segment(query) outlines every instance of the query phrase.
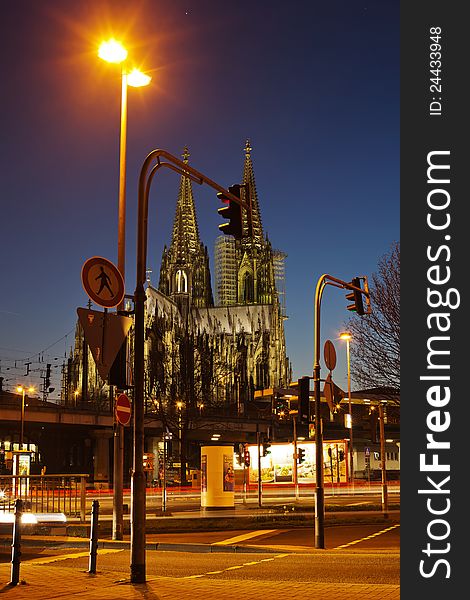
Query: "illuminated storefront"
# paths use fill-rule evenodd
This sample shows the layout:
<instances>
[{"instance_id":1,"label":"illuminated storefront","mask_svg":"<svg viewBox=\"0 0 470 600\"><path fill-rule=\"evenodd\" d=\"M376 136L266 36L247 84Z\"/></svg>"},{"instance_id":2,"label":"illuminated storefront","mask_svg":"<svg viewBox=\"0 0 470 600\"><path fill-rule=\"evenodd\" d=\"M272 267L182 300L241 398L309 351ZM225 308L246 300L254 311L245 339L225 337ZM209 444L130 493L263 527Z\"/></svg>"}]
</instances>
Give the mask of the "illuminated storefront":
<instances>
[{"instance_id":1,"label":"illuminated storefront","mask_svg":"<svg viewBox=\"0 0 470 600\"><path fill-rule=\"evenodd\" d=\"M261 456L261 480L263 484L278 483L294 483L294 443L271 443L268 456ZM324 477L325 484L332 483L347 483L347 442L343 440L334 440L323 443ZM315 442L302 442L297 443L297 449L304 449L304 459L302 463L297 465L298 484L314 484L316 479L315 452ZM256 484L258 480L258 445L248 445L250 456L250 463L248 479L250 484ZM243 467L234 460L234 467L238 472L243 471Z\"/></svg>"}]
</instances>

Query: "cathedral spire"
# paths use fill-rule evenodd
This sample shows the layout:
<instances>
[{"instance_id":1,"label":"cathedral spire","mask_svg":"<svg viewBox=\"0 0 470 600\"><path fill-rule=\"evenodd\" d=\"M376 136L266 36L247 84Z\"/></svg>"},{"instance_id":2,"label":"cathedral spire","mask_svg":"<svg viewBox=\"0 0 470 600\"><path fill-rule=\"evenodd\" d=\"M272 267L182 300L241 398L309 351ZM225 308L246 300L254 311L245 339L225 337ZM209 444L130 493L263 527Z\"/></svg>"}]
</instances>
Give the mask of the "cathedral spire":
<instances>
[{"instance_id":1,"label":"cathedral spire","mask_svg":"<svg viewBox=\"0 0 470 600\"><path fill-rule=\"evenodd\" d=\"M183 175L180 181L180 185L173 228L170 250L180 264L187 264L191 262L191 258L199 251L200 244L198 228L191 182L190 178ZM184 163L188 164L190 155L187 147L185 147L182 156Z\"/></svg>"},{"instance_id":2,"label":"cathedral spire","mask_svg":"<svg viewBox=\"0 0 470 600\"><path fill-rule=\"evenodd\" d=\"M248 183L250 191L252 210L252 237L253 241L258 242L263 241L263 231L259 206L254 175L251 153L252 148L249 140L247 140L245 146L245 158L243 176L243 184ZM248 227L248 216L244 210L243 213L243 227L246 231Z\"/></svg>"}]
</instances>

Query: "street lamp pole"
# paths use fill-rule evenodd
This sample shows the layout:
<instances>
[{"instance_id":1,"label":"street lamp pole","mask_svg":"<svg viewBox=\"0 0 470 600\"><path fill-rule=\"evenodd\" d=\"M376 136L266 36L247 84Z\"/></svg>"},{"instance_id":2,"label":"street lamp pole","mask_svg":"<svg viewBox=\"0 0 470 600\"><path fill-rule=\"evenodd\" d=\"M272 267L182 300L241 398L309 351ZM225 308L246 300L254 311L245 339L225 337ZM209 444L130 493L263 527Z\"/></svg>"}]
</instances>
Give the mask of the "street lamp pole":
<instances>
[{"instance_id":1,"label":"street lamp pole","mask_svg":"<svg viewBox=\"0 0 470 600\"><path fill-rule=\"evenodd\" d=\"M121 104L120 127L120 148L119 171L119 197L118 220L118 268L125 282L125 240L126 234L125 230L126 226L126 158L127 136L127 89L128 87L125 61L121 69Z\"/></svg>"},{"instance_id":2,"label":"street lamp pole","mask_svg":"<svg viewBox=\"0 0 470 600\"><path fill-rule=\"evenodd\" d=\"M120 129L119 174L118 219L118 268L125 282L125 251L126 229L126 176L127 134L127 111L128 85L135 87L140 87L149 83L151 78L135 70L132 74L134 78L130 82L127 67L127 50L119 43L112 39L102 43L98 53L99 57L108 62L121 64L121 96ZM113 529L112 536L113 540L123 540L123 473L124 451L124 427L115 419L115 424L113 454ZM116 308L123 310L123 303Z\"/></svg>"},{"instance_id":3,"label":"street lamp pole","mask_svg":"<svg viewBox=\"0 0 470 600\"><path fill-rule=\"evenodd\" d=\"M348 396L348 403L349 421L348 425L350 432L349 450L350 464L350 482L354 485L354 464L353 441L353 419L352 414L351 391L351 380L350 357L350 342L352 338L351 334L347 332L340 334L340 339L346 340L347 360L347 374Z\"/></svg>"},{"instance_id":4,"label":"street lamp pole","mask_svg":"<svg viewBox=\"0 0 470 600\"><path fill-rule=\"evenodd\" d=\"M23 386L21 390L22 391L22 395L21 414L21 425L20 436L19 449L22 450L24 438L24 427L25 405L25 389Z\"/></svg>"},{"instance_id":5,"label":"street lamp pole","mask_svg":"<svg viewBox=\"0 0 470 600\"><path fill-rule=\"evenodd\" d=\"M19 449L21 450L23 445L24 439L24 432L25 410L25 396L26 390L25 386L21 385L17 387L17 391L22 394L21 412L20 423L20 430ZM35 392L34 387L29 387L28 390L29 394Z\"/></svg>"}]
</instances>

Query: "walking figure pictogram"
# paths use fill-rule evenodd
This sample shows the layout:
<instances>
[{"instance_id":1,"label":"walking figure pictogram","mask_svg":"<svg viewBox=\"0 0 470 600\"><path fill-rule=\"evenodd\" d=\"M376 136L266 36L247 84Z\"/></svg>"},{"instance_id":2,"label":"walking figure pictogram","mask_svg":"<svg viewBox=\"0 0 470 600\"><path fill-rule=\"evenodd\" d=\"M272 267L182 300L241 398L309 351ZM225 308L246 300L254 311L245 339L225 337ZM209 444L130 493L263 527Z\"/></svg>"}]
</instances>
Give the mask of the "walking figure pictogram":
<instances>
[{"instance_id":1,"label":"walking figure pictogram","mask_svg":"<svg viewBox=\"0 0 470 600\"><path fill-rule=\"evenodd\" d=\"M104 268L103 266L100 266L101 273L96 277L95 276L95 281L100 279L100 286L97 292L99 296L105 287L109 290L111 297L114 295L110 285L111 281L110 277L105 273Z\"/></svg>"}]
</instances>

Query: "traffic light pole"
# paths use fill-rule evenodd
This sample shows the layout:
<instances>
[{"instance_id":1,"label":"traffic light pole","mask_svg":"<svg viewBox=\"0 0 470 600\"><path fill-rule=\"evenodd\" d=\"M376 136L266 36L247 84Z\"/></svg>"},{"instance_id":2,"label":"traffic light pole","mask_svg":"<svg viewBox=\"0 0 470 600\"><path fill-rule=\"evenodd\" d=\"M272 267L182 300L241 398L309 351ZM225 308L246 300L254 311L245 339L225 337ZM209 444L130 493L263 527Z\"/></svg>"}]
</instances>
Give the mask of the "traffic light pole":
<instances>
[{"instance_id":1,"label":"traffic light pole","mask_svg":"<svg viewBox=\"0 0 470 600\"><path fill-rule=\"evenodd\" d=\"M156 149L148 154L141 168L138 186L137 249L136 256L136 287L134 296L135 310L134 357L134 417L133 440L133 468L131 482L131 553L130 576L131 583L146 583L145 544L145 513L146 493L145 476L143 468L144 432L144 344L145 304L146 296L144 286L146 279L147 238L149 193L153 178L161 167L167 167L199 184L206 184L229 199L239 204L248 211L250 207L248 203L235 196L224 188L184 162L162 149Z\"/></svg>"},{"instance_id":2,"label":"traffic light pole","mask_svg":"<svg viewBox=\"0 0 470 600\"><path fill-rule=\"evenodd\" d=\"M315 448L316 482L315 505L315 548L324 548L324 485L323 462L323 443L321 413L320 368L320 317L321 301L324 289L328 284L343 289L355 290L369 297L369 293L354 285L324 273L318 280L315 293L314 314L314 363L313 370L314 390L315 412Z\"/></svg>"},{"instance_id":3,"label":"traffic light pole","mask_svg":"<svg viewBox=\"0 0 470 600\"><path fill-rule=\"evenodd\" d=\"M382 493L382 510L384 517L388 517L388 493L386 473L386 465L385 442L384 419L384 408L382 403L380 401L379 406L379 413L380 443L381 469Z\"/></svg>"},{"instance_id":4,"label":"traffic light pole","mask_svg":"<svg viewBox=\"0 0 470 600\"><path fill-rule=\"evenodd\" d=\"M262 505L262 489L261 466L261 435L259 430L259 426L257 423L257 429L256 433L257 437L258 462L258 505L261 509Z\"/></svg>"},{"instance_id":5,"label":"traffic light pole","mask_svg":"<svg viewBox=\"0 0 470 600\"><path fill-rule=\"evenodd\" d=\"M299 498L298 474L298 458L297 439L296 416L294 413L293 418L293 432L294 454L294 466L293 471L294 479L295 499L298 500Z\"/></svg>"},{"instance_id":6,"label":"traffic light pole","mask_svg":"<svg viewBox=\"0 0 470 600\"><path fill-rule=\"evenodd\" d=\"M324 490L323 467L323 445L321 415L320 376L320 365L319 361L320 351L320 317L321 299L326 283L325 278L328 276L324 275L318 281L315 296L314 319L314 365L313 370L314 390L315 412L315 452L316 480L315 503L315 548L322 549L325 547L324 540Z\"/></svg>"}]
</instances>

